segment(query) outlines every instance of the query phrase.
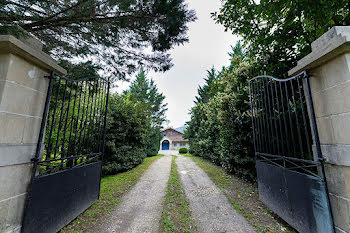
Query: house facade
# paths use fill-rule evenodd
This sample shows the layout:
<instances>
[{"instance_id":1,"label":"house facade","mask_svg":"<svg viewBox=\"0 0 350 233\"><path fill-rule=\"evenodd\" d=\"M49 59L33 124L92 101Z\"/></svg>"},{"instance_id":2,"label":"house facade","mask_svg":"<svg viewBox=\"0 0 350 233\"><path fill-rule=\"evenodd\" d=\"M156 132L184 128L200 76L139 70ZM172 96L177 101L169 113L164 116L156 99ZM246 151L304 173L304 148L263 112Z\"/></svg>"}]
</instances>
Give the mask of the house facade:
<instances>
[{"instance_id":1,"label":"house facade","mask_svg":"<svg viewBox=\"0 0 350 233\"><path fill-rule=\"evenodd\" d=\"M189 144L188 139L184 139L183 136L184 133L182 131L171 128L169 128L162 131L161 134L163 137L160 143L160 150L178 150L181 148L189 148Z\"/></svg>"}]
</instances>

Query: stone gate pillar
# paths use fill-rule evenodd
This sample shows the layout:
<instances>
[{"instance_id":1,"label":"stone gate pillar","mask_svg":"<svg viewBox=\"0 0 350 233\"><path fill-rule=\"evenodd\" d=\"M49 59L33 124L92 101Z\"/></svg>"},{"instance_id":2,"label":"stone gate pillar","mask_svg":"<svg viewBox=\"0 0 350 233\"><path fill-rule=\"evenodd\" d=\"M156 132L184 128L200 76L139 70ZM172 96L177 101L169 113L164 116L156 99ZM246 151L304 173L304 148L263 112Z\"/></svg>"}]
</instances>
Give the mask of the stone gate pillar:
<instances>
[{"instance_id":1,"label":"stone gate pillar","mask_svg":"<svg viewBox=\"0 0 350 233\"><path fill-rule=\"evenodd\" d=\"M300 72L306 70L310 77L310 83L319 135L322 151L326 160L325 165L325 169L329 192L333 215L337 233L350 233L350 26L344 26L340 27L334 27L312 43L312 51L310 54L298 61L297 66L289 71L289 75L295 75Z\"/></svg>"},{"instance_id":2,"label":"stone gate pillar","mask_svg":"<svg viewBox=\"0 0 350 233\"><path fill-rule=\"evenodd\" d=\"M21 41L12 36L6 35L0 35L0 232L19 232L21 227L22 218L27 191L32 172L32 165L31 160L34 156L35 151L38 139L49 80L44 76L48 76L51 70L55 71L59 74L65 74L66 72L63 68L57 65L56 61L42 51L42 44L38 41L32 38Z\"/></svg>"}]
</instances>

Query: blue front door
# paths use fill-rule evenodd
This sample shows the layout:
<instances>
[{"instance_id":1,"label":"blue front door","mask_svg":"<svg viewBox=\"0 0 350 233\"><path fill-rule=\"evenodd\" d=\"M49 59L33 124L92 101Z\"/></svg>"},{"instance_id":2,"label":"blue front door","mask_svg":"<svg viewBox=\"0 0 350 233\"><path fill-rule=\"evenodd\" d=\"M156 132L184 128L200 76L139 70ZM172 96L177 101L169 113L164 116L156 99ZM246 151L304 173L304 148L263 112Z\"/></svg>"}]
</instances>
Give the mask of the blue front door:
<instances>
[{"instance_id":1,"label":"blue front door","mask_svg":"<svg viewBox=\"0 0 350 233\"><path fill-rule=\"evenodd\" d=\"M162 141L162 150L169 150L169 142L168 141L164 141L163 143Z\"/></svg>"}]
</instances>

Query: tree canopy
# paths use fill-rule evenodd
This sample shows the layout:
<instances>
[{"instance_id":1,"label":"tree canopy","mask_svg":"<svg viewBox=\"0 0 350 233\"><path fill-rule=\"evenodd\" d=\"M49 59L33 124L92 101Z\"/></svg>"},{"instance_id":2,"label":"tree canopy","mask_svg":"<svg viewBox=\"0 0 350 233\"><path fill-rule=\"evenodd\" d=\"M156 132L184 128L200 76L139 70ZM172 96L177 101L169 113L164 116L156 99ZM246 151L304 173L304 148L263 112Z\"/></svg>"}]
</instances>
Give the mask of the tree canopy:
<instances>
[{"instance_id":1,"label":"tree canopy","mask_svg":"<svg viewBox=\"0 0 350 233\"><path fill-rule=\"evenodd\" d=\"M228 30L231 30L233 34L241 35L250 53L255 57L262 67L261 68L273 75L280 76L286 76L288 70L294 66L299 59L307 54L312 50L310 44L333 26L350 25L350 2L345 0L331 1L333 0L284 0L275 1L267 0L255 1L239 0L224 0L221 9L213 14L214 19Z\"/></svg>"},{"instance_id":2,"label":"tree canopy","mask_svg":"<svg viewBox=\"0 0 350 233\"><path fill-rule=\"evenodd\" d=\"M219 72L214 69L207 72L207 76L205 84L198 89L198 95L196 104L191 110L191 119L188 123L188 127L185 131L185 137L189 139L191 153L205 158L217 164L238 175L250 180L254 180L255 175L253 142L251 138L252 134L250 109L249 102L249 90L247 85L253 65L252 61L244 54L246 54L239 42L232 48L232 52L229 53L231 62L229 66L225 67ZM214 78L213 74L216 74Z\"/></svg>"},{"instance_id":3,"label":"tree canopy","mask_svg":"<svg viewBox=\"0 0 350 233\"><path fill-rule=\"evenodd\" d=\"M188 9L183 0L76 0L70 1L60 0L56 1L46 0L0 0L0 34L8 33L21 34L20 27L40 39L44 43L46 51L61 59L78 57L86 60L90 60L104 71L104 75L114 76L118 78L125 78L126 74L130 74L134 72L141 66L158 71L166 71L172 66L171 59L167 51L174 46L187 42L187 23L195 20L195 12Z\"/></svg>"},{"instance_id":4,"label":"tree canopy","mask_svg":"<svg viewBox=\"0 0 350 233\"><path fill-rule=\"evenodd\" d=\"M165 97L161 92L160 94L156 85L152 79L149 80L146 75L146 71L142 68L141 71L136 75L136 79L131 83L129 90L127 92L133 95L137 100L145 103L149 106L149 110L151 118L151 122L153 126L161 126L166 121L165 114L167 110L167 103L164 103Z\"/></svg>"},{"instance_id":5,"label":"tree canopy","mask_svg":"<svg viewBox=\"0 0 350 233\"><path fill-rule=\"evenodd\" d=\"M104 174L114 174L123 170L129 169L142 162L145 157L157 155L161 138L160 132L162 123L165 121L166 103L164 103L165 96L158 91L156 84L151 79L147 79L146 71L142 70L136 75L136 79L131 83L130 88L121 94L112 94L109 107L106 140L106 148L104 160Z\"/></svg>"}]
</instances>

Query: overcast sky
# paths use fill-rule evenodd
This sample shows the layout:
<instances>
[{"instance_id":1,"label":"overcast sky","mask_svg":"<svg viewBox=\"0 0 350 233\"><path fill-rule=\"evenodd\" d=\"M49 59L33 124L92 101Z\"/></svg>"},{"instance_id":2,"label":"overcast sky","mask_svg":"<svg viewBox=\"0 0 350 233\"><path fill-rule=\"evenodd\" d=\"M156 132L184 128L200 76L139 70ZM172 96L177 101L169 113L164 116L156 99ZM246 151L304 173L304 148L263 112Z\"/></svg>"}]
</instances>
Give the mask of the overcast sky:
<instances>
[{"instance_id":1,"label":"overcast sky","mask_svg":"<svg viewBox=\"0 0 350 233\"><path fill-rule=\"evenodd\" d=\"M177 47L170 51L171 56L173 59L174 67L165 73L159 73L149 72L147 76L154 79L160 92L167 96L165 100L168 104L167 119L171 122L166 126L179 127L184 125L186 121L190 120L189 112L190 108L194 106L193 102L197 93L197 89L199 85L203 85L206 74L206 70L209 70L213 66L218 69L229 64L229 57L227 53L231 50L230 46L235 44L238 39L229 32L224 32L224 27L218 24L215 24L211 17L210 13L218 10L221 4L220 0L188 0L189 9L195 9L198 19L193 23L189 24L189 29L188 33L189 39L189 43ZM116 83L119 85L118 92L128 88L129 83Z\"/></svg>"}]
</instances>

